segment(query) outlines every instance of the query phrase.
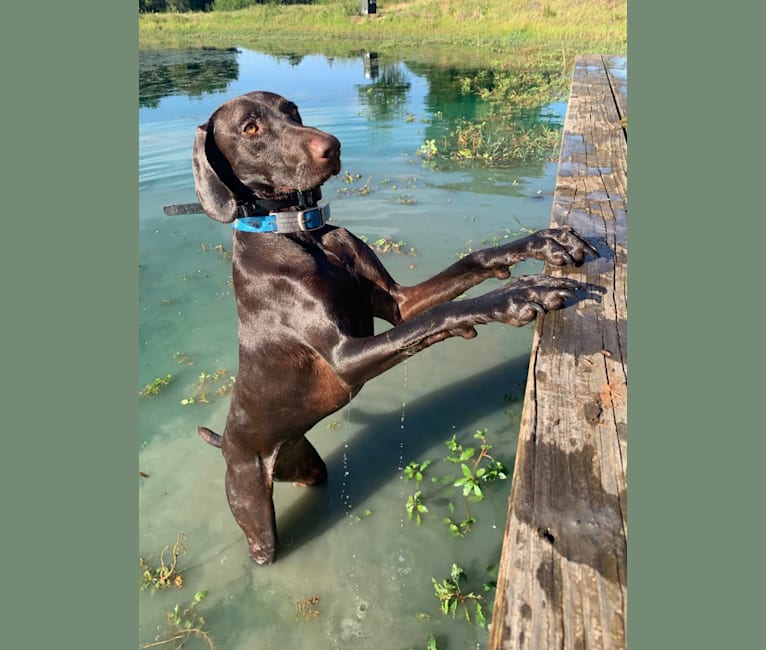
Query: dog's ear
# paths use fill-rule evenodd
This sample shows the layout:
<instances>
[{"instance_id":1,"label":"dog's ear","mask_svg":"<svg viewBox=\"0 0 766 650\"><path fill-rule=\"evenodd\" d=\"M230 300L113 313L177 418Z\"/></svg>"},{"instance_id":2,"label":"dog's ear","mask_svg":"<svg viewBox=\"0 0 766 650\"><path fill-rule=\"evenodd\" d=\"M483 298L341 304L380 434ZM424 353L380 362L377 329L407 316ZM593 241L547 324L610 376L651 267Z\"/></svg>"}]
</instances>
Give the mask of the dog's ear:
<instances>
[{"instance_id":1,"label":"dog's ear","mask_svg":"<svg viewBox=\"0 0 766 650\"><path fill-rule=\"evenodd\" d=\"M236 215L237 207L234 194L220 178L213 165L222 157L213 140L211 123L207 122L197 128L192 159L196 193L206 214L217 221L224 223L231 223Z\"/></svg>"}]
</instances>

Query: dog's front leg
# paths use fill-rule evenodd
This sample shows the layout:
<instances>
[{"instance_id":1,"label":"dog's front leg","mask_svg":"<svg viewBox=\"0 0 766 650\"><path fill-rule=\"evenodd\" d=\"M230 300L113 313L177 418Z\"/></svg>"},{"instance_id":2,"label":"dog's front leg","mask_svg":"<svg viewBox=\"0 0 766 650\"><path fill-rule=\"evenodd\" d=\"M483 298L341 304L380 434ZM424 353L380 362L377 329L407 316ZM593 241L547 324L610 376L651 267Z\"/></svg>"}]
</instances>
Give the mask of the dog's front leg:
<instances>
[{"instance_id":1,"label":"dog's front leg","mask_svg":"<svg viewBox=\"0 0 766 650\"><path fill-rule=\"evenodd\" d=\"M482 249L469 255L474 263L481 267L494 269L500 278L507 277L504 271L510 266L526 259L535 259L544 261L555 266L563 266L568 265L579 266L583 264L588 254L599 258L598 250L584 239L570 226L559 228L550 228L537 231L520 239L492 248Z\"/></svg>"},{"instance_id":2,"label":"dog's front leg","mask_svg":"<svg viewBox=\"0 0 766 650\"><path fill-rule=\"evenodd\" d=\"M339 377L350 387L358 386L429 346L450 337L472 338L476 336L475 326L492 322L501 322L521 327L547 311L562 308L568 299L578 299L577 292L587 292L589 288L573 280L549 276L528 276L514 280L503 287L474 298L440 304L396 325L387 331L372 337L348 337L337 345L330 360Z\"/></svg>"},{"instance_id":3,"label":"dog's front leg","mask_svg":"<svg viewBox=\"0 0 766 650\"><path fill-rule=\"evenodd\" d=\"M598 251L570 227L541 230L522 238L496 247L478 250L471 253L428 280L413 286L398 286L394 293L401 316L405 320L438 304L451 300L489 278L506 279L510 276L510 267L526 259L539 259L555 266L573 265L581 266L588 254L599 257Z\"/></svg>"}]
</instances>

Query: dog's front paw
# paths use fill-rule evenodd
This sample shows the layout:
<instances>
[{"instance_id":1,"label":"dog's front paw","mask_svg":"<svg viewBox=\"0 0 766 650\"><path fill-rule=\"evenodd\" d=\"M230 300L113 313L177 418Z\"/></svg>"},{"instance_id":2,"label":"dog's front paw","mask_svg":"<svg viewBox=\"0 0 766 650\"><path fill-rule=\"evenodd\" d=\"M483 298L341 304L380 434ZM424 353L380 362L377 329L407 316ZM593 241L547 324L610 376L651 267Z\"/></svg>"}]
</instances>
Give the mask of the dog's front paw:
<instances>
[{"instance_id":1,"label":"dog's front paw","mask_svg":"<svg viewBox=\"0 0 766 650\"><path fill-rule=\"evenodd\" d=\"M528 249L529 257L541 260L556 266L574 265L579 266L583 264L588 254L594 257L600 257L597 249L580 236L573 228L567 226L560 228L552 228L541 230L529 236L528 243Z\"/></svg>"},{"instance_id":2,"label":"dog's front paw","mask_svg":"<svg viewBox=\"0 0 766 650\"><path fill-rule=\"evenodd\" d=\"M502 289L486 295L496 301L495 306L496 311L493 320L501 321L518 327L526 325L536 319L538 315L543 315L550 311L561 309L581 299L586 290L586 286L576 281L564 278L540 275L522 277L510 283Z\"/></svg>"}]
</instances>

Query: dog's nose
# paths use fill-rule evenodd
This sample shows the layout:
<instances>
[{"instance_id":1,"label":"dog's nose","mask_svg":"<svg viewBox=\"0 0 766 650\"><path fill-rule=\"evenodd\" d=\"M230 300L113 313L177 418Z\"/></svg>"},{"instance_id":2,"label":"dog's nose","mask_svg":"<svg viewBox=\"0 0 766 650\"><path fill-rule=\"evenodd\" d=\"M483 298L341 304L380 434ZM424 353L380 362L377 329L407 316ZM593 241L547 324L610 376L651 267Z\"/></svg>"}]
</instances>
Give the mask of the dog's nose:
<instances>
[{"instance_id":1,"label":"dog's nose","mask_svg":"<svg viewBox=\"0 0 766 650\"><path fill-rule=\"evenodd\" d=\"M325 162L338 156L340 149L340 143L333 135L322 133L318 133L311 138L309 142L309 149L312 156L317 162Z\"/></svg>"}]
</instances>

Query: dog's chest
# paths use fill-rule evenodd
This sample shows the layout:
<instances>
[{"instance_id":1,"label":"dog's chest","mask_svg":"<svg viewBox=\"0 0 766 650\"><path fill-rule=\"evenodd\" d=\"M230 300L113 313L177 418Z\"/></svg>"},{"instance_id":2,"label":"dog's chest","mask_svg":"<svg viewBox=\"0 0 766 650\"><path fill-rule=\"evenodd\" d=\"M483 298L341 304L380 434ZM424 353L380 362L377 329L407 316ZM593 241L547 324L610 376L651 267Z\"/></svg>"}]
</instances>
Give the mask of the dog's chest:
<instances>
[{"instance_id":1,"label":"dog's chest","mask_svg":"<svg viewBox=\"0 0 766 650\"><path fill-rule=\"evenodd\" d=\"M311 240L304 241L285 238L277 241L258 241L259 245L235 246L233 278L240 314L248 320L274 320L284 324L290 320L294 326L319 318L333 323L351 335L366 336L372 332L373 310L371 296L372 287L359 266L359 260L342 248L336 250Z\"/></svg>"}]
</instances>

